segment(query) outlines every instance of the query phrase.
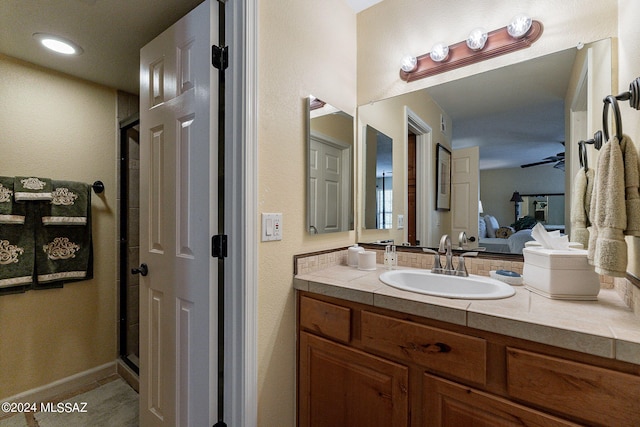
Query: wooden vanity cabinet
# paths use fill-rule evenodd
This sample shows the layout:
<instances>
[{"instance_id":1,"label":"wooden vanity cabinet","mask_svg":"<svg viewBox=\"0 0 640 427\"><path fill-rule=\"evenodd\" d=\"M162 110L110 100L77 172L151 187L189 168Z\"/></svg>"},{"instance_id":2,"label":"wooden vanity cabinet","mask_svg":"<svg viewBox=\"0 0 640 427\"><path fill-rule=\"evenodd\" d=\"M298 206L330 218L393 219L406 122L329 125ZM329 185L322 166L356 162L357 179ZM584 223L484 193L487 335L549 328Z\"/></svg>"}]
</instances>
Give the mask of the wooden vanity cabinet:
<instances>
[{"instance_id":1,"label":"wooden vanity cabinet","mask_svg":"<svg viewBox=\"0 0 640 427\"><path fill-rule=\"evenodd\" d=\"M298 426L305 427L477 426L482 427L507 426L640 426L640 367L472 329L342 300L298 291Z\"/></svg>"}]
</instances>

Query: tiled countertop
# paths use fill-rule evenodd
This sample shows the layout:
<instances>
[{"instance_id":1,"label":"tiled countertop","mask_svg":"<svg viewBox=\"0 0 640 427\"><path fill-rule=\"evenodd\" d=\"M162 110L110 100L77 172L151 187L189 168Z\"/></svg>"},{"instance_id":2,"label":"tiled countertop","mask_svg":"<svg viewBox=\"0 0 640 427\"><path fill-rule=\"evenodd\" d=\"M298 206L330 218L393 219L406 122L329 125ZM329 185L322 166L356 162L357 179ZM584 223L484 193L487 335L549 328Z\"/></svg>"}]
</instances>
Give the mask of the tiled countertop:
<instances>
[{"instance_id":1,"label":"tiled countertop","mask_svg":"<svg viewBox=\"0 0 640 427\"><path fill-rule=\"evenodd\" d=\"M510 298L494 300L468 300L434 297L401 290L387 285L379 280L379 275L386 270L380 264L375 271L363 271L343 265L329 267L309 274L298 274L294 279L295 289L361 303L510 336L599 356L616 359L640 365L640 317L636 316L630 308L626 306L614 290L602 289L598 296L598 301L569 301L549 299L531 292L520 286L515 286L516 294Z\"/></svg>"}]
</instances>

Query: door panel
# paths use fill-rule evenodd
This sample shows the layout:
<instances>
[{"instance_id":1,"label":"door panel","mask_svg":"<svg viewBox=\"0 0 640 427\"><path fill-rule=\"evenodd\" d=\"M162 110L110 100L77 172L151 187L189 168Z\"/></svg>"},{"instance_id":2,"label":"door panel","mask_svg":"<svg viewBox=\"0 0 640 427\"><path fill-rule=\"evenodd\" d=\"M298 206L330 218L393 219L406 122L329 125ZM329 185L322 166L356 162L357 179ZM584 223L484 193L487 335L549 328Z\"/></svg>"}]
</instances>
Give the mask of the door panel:
<instances>
[{"instance_id":1,"label":"door panel","mask_svg":"<svg viewBox=\"0 0 640 427\"><path fill-rule=\"evenodd\" d=\"M473 237L474 241L468 241L468 248L474 248L478 246L478 211L479 189L479 147L470 147L465 149L453 150L452 156L452 241L457 242L459 234L464 231L468 238Z\"/></svg>"},{"instance_id":2,"label":"door panel","mask_svg":"<svg viewBox=\"0 0 640 427\"><path fill-rule=\"evenodd\" d=\"M217 222L217 173L210 165L217 165L217 142L210 137L217 134L217 84L210 62L212 38L217 36L217 8L207 0L141 50L140 124L141 128L141 239L140 260L148 265L149 274L140 280L140 341L140 426L191 426L212 425L216 417L216 352L209 344L216 341L216 296L217 264L210 254L210 236L216 233L214 226Z\"/></svg>"},{"instance_id":3,"label":"door panel","mask_svg":"<svg viewBox=\"0 0 640 427\"><path fill-rule=\"evenodd\" d=\"M309 187L310 195L310 225L317 228L320 233L343 231L347 226L343 207L347 202L344 197L348 194L344 190L349 175L344 169L349 165L345 150L324 141L317 136L312 134L309 153L310 183Z\"/></svg>"}]
</instances>

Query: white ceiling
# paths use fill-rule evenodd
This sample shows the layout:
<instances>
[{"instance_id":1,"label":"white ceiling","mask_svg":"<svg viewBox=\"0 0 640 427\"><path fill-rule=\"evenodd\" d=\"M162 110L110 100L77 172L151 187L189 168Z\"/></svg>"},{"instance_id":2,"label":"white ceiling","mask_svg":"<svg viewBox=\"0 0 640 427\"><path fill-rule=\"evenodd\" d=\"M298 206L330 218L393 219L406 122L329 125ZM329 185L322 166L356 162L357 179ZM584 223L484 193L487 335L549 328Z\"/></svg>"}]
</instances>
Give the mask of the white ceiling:
<instances>
[{"instance_id":1,"label":"white ceiling","mask_svg":"<svg viewBox=\"0 0 640 427\"><path fill-rule=\"evenodd\" d=\"M564 100L576 54L576 48L560 52L487 72L427 89L427 91L440 107L450 115L453 122L452 137L454 149L480 146L480 169L516 167L525 164L536 162L564 151L565 130L564 113ZM553 167L553 163L544 167Z\"/></svg>"},{"instance_id":2,"label":"white ceiling","mask_svg":"<svg viewBox=\"0 0 640 427\"><path fill-rule=\"evenodd\" d=\"M139 69L139 49L200 3L201 0L0 0L0 52L38 65L132 93L138 93ZM82 55L75 57L63 57L46 51L31 35L37 32L46 32L67 38L81 46L85 50Z\"/></svg>"},{"instance_id":3,"label":"white ceiling","mask_svg":"<svg viewBox=\"0 0 640 427\"><path fill-rule=\"evenodd\" d=\"M374 5L382 1L383 0L346 0L348 5L357 13Z\"/></svg>"}]
</instances>

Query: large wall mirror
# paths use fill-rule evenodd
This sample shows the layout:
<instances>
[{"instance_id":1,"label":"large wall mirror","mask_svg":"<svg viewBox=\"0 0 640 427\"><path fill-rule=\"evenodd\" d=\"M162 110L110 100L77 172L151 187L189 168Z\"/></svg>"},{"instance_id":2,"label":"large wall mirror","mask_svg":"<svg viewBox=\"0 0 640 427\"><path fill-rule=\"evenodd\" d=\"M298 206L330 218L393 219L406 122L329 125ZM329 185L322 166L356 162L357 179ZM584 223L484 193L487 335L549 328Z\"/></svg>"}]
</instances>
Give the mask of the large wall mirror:
<instances>
[{"instance_id":1,"label":"large wall mirror","mask_svg":"<svg viewBox=\"0 0 640 427\"><path fill-rule=\"evenodd\" d=\"M521 216L535 216L537 207L545 205L547 210L536 215L544 215L544 225L570 233L570 201L563 198L571 194L573 178L580 167L577 150L577 141L592 138L594 132L602 128L602 99L612 92L612 66L611 39L606 39L537 58L358 107L358 116L362 125L394 130L387 133L398 144L404 145L402 161L395 161L394 180L394 200L403 201L396 213L401 214L410 222L402 229L391 229L386 236L371 232L365 227L359 231L358 240L364 243L390 238L398 245L436 246L441 234L450 234L456 244L460 230L473 239L471 247L483 247L481 219L491 215L499 227L515 225L513 194L529 195L531 206L521 210ZM407 169L414 163L425 178L417 181L418 199L430 200L434 196L435 152L437 143L452 150L452 187L451 210L447 212L438 211L428 203L411 203ZM416 154L408 147L411 136L411 123L417 121L425 123L429 133ZM408 231L415 228L427 223L420 233L420 238L412 240ZM596 164L597 152L591 146L588 153L590 166ZM523 242L530 238L530 229L524 229L519 237ZM463 165L469 170L466 178L461 178L458 169ZM515 249L502 252L521 253L521 245L515 245ZM544 195L548 200L536 200L535 195ZM389 119L399 123L390 127ZM478 157L469 161L470 153Z\"/></svg>"},{"instance_id":2,"label":"large wall mirror","mask_svg":"<svg viewBox=\"0 0 640 427\"><path fill-rule=\"evenodd\" d=\"M365 131L363 178L364 186L364 227L368 229L392 229L393 217L393 145L393 140L388 136L372 127L367 125Z\"/></svg>"},{"instance_id":3,"label":"large wall mirror","mask_svg":"<svg viewBox=\"0 0 640 427\"><path fill-rule=\"evenodd\" d=\"M353 193L354 171L354 121L352 116L311 95L307 100L307 152L308 156L307 173L307 225L309 234L319 234L354 230L354 202Z\"/></svg>"}]
</instances>

